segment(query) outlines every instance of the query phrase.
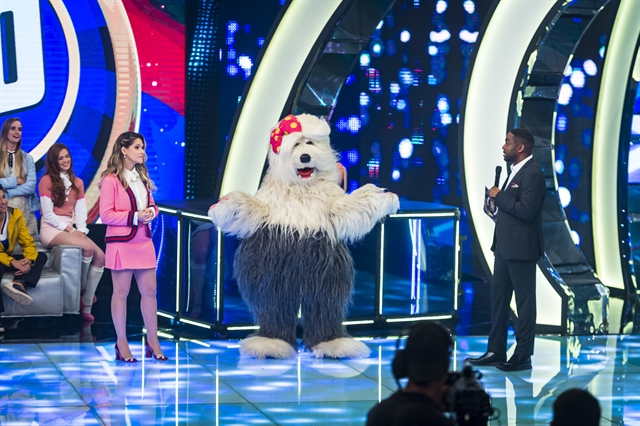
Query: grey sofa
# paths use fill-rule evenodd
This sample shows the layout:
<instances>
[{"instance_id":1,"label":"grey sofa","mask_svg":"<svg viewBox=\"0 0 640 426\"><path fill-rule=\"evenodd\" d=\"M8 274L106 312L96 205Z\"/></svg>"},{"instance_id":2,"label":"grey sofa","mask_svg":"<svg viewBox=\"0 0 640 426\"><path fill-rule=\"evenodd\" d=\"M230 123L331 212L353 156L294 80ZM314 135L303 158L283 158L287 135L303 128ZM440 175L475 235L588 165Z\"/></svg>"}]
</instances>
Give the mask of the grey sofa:
<instances>
[{"instance_id":1,"label":"grey sofa","mask_svg":"<svg viewBox=\"0 0 640 426\"><path fill-rule=\"evenodd\" d=\"M64 314L79 314L80 294L81 247L73 246L56 246L51 249L45 249L37 239L36 246L39 252L47 253L48 258L39 281L35 288L28 290L29 295L33 297L33 303L27 307L17 303L0 291L0 297L3 297L5 311L0 313L0 317L60 316ZM13 277L13 272L8 272L2 278L0 286L11 284Z\"/></svg>"}]
</instances>

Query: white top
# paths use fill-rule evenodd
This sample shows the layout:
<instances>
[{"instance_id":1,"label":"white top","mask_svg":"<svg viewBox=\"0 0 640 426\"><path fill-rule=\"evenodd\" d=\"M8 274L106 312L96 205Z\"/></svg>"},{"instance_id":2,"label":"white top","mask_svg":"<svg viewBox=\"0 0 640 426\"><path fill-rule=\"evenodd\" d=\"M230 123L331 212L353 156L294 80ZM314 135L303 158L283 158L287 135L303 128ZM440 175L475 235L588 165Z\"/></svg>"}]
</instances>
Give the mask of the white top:
<instances>
[{"instance_id":1,"label":"white top","mask_svg":"<svg viewBox=\"0 0 640 426\"><path fill-rule=\"evenodd\" d=\"M146 187L141 179L139 174L135 168L131 171L125 168L124 171L124 176L135 197L136 201L136 206L138 211L146 209L148 206L148 192ZM138 216L137 211L134 215L133 224L136 225L138 224ZM153 213L155 217L155 212L153 212Z\"/></svg>"},{"instance_id":2,"label":"white top","mask_svg":"<svg viewBox=\"0 0 640 426\"><path fill-rule=\"evenodd\" d=\"M510 183L513 178L522 167L529 161L534 157L530 155L519 163L511 165L511 172L507 181L504 187L506 189L508 189Z\"/></svg>"}]
</instances>

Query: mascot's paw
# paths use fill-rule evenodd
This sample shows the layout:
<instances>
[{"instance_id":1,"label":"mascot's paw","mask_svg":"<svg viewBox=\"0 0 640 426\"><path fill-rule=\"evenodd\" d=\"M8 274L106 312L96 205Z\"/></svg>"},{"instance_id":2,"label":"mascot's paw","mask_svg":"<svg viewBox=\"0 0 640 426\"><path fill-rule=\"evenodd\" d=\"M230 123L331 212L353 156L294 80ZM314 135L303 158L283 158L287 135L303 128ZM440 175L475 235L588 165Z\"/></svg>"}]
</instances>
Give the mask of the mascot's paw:
<instances>
[{"instance_id":1,"label":"mascot's paw","mask_svg":"<svg viewBox=\"0 0 640 426\"><path fill-rule=\"evenodd\" d=\"M351 338L339 338L329 341L320 343L313 347L312 350L313 355L317 358L322 358L326 357L331 358L351 358L355 359L368 357L371 351L366 345Z\"/></svg>"},{"instance_id":2,"label":"mascot's paw","mask_svg":"<svg viewBox=\"0 0 640 426\"><path fill-rule=\"evenodd\" d=\"M280 339L269 338L260 336L254 336L245 339L240 342L240 351L241 355L259 359L263 359L267 357L282 359L292 358L296 357L297 353L295 349L291 345Z\"/></svg>"}]
</instances>

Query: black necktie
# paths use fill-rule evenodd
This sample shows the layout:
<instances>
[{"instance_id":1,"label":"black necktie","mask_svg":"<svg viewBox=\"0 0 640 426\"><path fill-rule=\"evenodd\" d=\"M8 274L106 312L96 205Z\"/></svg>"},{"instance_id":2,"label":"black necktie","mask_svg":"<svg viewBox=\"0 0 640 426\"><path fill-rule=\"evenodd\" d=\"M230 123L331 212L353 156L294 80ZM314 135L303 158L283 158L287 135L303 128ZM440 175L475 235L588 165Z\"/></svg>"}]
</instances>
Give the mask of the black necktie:
<instances>
[{"instance_id":1,"label":"black necktie","mask_svg":"<svg viewBox=\"0 0 640 426\"><path fill-rule=\"evenodd\" d=\"M13 168L14 158L14 153L8 151L8 163L11 170Z\"/></svg>"}]
</instances>

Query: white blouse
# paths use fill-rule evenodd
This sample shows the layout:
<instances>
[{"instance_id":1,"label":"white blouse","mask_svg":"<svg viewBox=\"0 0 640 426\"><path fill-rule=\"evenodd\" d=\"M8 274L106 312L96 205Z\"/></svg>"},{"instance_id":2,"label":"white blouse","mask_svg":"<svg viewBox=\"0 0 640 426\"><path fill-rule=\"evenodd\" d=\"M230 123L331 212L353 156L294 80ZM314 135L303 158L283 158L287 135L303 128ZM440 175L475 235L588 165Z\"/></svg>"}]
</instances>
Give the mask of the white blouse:
<instances>
[{"instance_id":1,"label":"white blouse","mask_svg":"<svg viewBox=\"0 0 640 426\"><path fill-rule=\"evenodd\" d=\"M146 187L141 179L139 174L135 168L131 171L124 168L124 176L135 197L136 201L136 206L138 211L146 209L148 206L148 192ZM134 215L134 225L138 225L138 217L137 212ZM153 212L154 218L155 216L155 212Z\"/></svg>"}]
</instances>

